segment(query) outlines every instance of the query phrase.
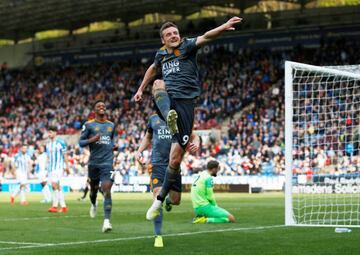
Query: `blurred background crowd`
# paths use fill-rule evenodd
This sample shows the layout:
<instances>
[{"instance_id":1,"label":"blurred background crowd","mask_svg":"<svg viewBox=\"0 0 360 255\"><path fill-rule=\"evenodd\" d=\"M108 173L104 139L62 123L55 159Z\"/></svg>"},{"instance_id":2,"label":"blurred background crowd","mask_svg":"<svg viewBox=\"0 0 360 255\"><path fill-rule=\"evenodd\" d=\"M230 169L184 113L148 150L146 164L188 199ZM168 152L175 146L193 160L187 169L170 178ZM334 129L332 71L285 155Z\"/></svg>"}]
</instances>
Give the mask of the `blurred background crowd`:
<instances>
[{"instance_id":1,"label":"blurred background crowd","mask_svg":"<svg viewBox=\"0 0 360 255\"><path fill-rule=\"evenodd\" d=\"M215 158L221 162L221 175L283 175L285 170L284 145L284 123L285 119L284 88L284 60L289 60L317 65L347 65L356 63L360 54L359 43L343 40L330 43L323 43L320 48L312 49L297 48L293 50L272 52L266 49L244 50L233 52L220 48L209 54L201 54L198 59L201 84L203 91L197 102L195 130L211 130L210 136L203 140L198 155L187 155L181 166L183 175L190 175L203 167L209 158ZM94 117L91 104L97 99L106 99L108 111L108 118L116 123L117 141L120 150L115 153L115 169L119 170L124 178L148 174L148 169L140 166L135 159L135 152L146 131L147 119L153 111L150 88L146 91L143 103L137 104L132 99L150 62L133 60L129 61L83 65L29 67L19 70L9 70L4 62L1 67L0 82L1 91L7 91L0 97L0 171L6 178L11 178L10 170L13 164L13 158L23 143L29 144L28 153L33 161L33 177L36 178L38 149L47 139L46 128L50 125L55 125L68 142L68 155L70 159L71 175L86 176L89 152L77 146L77 139L83 123ZM297 111L300 116L305 113L316 117L307 122L299 117L299 122L294 137L299 140L294 151L294 173L360 172L359 142L360 138L360 122L359 109L346 109L346 100L359 103L359 98L355 99L350 97L355 91L346 91L347 97L336 101L333 94L319 93L311 96L324 100L308 102L309 106ZM351 110L351 114L333 115L332 110L343 112ZM304 97L313 91L305 88L298 88L305 91ZM329 125L330 131L318 131ZM344 128L336 128L345 120ZM219 135L214 135L217 129ZM149 159L149 153L144 156Z\"/></svg>"}]
</instances>

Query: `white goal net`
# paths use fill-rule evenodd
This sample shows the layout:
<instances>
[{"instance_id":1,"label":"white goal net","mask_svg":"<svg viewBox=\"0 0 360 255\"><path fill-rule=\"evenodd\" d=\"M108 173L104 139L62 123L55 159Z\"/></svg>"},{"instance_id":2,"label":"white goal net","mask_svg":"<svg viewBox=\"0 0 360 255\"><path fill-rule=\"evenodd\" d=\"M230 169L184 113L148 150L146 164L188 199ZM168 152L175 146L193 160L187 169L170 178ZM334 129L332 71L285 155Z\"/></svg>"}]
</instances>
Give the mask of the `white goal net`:
<instances>
[{"instance_id":1,"label":"white goal net","mask_svg":"<svg viewBox=\"0 0 360 255\"><path fill-rule=\"evenodd\" d=\"M286 105L285 122L286 169L285 200L285 221L287 225L336 226L360 226L360 66L339 66L321 67L308 65L287 61L285 65L285 101Z\"/></svg>"}]
</instances>

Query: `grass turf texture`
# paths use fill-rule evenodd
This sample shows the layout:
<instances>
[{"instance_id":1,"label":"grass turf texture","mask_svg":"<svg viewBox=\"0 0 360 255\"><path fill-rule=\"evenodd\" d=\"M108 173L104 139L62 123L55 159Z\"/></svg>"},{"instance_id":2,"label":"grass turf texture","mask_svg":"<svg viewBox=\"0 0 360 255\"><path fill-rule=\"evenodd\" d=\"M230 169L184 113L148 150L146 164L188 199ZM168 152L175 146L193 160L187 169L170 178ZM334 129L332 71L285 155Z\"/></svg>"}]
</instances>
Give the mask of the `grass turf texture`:
<instances>
[{"instance_id":1,"label":"grass turf texture","mask_svg":"<svg viewBox=\"0 0 360 255\"><path fill-rule=\"evenodd\" d=\"M53 214L46 212L50 204L40 204L41 194L34 194L29 197L29 206L20 206L18 202L14 205L9 205L9 193L0 193L0 254L123 254L221 254L255 254L358 254L360 246L360 229L353 228L351 233L335 233L333 227L284 227L284 197L282 193L246 194L233 194L219 193L215 195L220 206L229 210L236 217L237 222L233 224L218 224L214 225L204 224L194 225L190 223L194 216L188 194L183 194L182 205L173 208L170 213L164 212L163 236L164 240L164 248L154 248L153 228L152 223L145 220L145 213L151 203L151 194L114 194L113 199L113 209L112 218L113 232L104 234L101 230L103 219L102 204L99 200L98 216L94 219L89 218L89 201L81 202L76 200L81 194L67 194L66 198L70 211L65 214L59 213Z\"/></svg>"}]
</instances>

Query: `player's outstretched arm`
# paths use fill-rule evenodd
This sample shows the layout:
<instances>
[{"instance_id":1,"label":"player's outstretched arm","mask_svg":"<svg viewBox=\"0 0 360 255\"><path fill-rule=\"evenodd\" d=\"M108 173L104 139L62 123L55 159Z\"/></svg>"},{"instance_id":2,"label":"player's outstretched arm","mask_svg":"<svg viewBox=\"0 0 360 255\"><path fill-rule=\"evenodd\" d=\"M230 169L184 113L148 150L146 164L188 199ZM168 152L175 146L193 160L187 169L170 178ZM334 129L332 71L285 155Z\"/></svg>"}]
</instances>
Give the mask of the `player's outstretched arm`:
<instances>
[{"instance_id":1,"label":"player's outstretched arm","mask_svg":"<svg viewBox=\"0 0 360 255\"><path fill-rule=\"evenodd\" d=\"M234 25L241 22L242 20L242 18L234 16L225 23L207 32L201 36L197 37L196 45L200 47L209 42L217 38L222 32L227 31L235 30L235 29Z\"/></svg>"},{"instance_id":2,"label":"player's outstretched arm","mask_svg":"<svg viewBox=\"0 0 360 255\"><path fill-rule=\"evenodd\" d=\"M150 81L154 79L157 73L157 70L155 64L153 63L147 70L145 73L143 80L134 97L134 99L136 102L140 102L142 100L142 96L143 92L148 84L150 83Z\"/></svg>"}]
</instances>

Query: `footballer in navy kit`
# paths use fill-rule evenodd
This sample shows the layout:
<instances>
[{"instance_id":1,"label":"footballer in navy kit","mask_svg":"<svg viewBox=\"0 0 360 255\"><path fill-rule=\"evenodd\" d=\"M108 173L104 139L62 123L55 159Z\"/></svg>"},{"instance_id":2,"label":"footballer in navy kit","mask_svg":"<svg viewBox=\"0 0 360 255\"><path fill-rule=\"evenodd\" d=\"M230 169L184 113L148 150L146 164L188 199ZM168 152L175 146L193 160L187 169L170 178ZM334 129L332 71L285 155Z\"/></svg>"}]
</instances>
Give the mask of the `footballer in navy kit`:
<instances>
[{"instance_id":1,"label":"footballer in navy kit","mask_svg":"<svg viewBox=\"0 0 360 255\"><path fill-rule=\"evenodd\" d=\"M112 230L112 227L110 223L110 219L112 207L111 190L113 182L112 178L114 153L113 152L116 147L114 144L115 134L115 125L106 119L106 107L103 101L99 100L94 104L95 115L95 119L86 122L83 126L80 138L79 145L82 147L89 146L90 152L90 156L88 166L88 176L90 180L90 198L91 202L90 215L93 219L96 215L97 205L96 200L100 182L104 197L104 217L103 232L107 232Z\"/></svg>"},{"instance_id":2,"label":"footballer in navy kit","mask_svg":"<svg viewBox=\"0 0 360 255\"><path fill-rule=\"evenodd\" d=\"M155 80L152 89L152 93L160 116L165 120L173 137L173 142L171 146L170 159L163 185L159 195L147 212L145 217L149 220L153 220L160 212L162 203L180 175L180 165L189 142L194 120L194 114L195 100L200 94L201 90L196 59L197 50L202 46L217 38L222 33L226 31L235 30L234 26L242 21L242 18L237 17L233 17L223 24L211 30L200 36L193 38L181 38L178 28L173 22L165 22L160 29L160 34L161 40L164 46L156 53L154 62L150 65L145 74L143 80L134 97L135 101L141 101L143 92L146 87L156 76L159 70L161 70L163 80Z\"/></svg>"},{"instance_id":3,"label":"footballer in navy kit","mask_svg":"<svg viewBox=\"0 0 360 255\"><path fill-rule=\"evenodd\" d=\"M150 179L150 183L153 194L153 199L155 200L160 191L164 181L167 167L169 162L169 158L172 141L172 136L167 126L165 121L161 119L157 113L150 116L148 121L146 134L139 147L136 154L136 158L140 164L144 164L144 160L142 158L142 152L148 148L150 144L152 148L150 170L151 168ZM181 176L177 176L174 184L169 191L169 195L166 199L166 210L170 211L172 207L172 204L177 205L180 203L182 186L181 180ZM163 213L161 208L159 215L153 219L154 227L155 240L154 247L163 247L163 243L161 235L161 232ZM191 153L195 153L199 147L199 137L192 133L190 143L187 150Z\"/></svg>"}]
</instances>

